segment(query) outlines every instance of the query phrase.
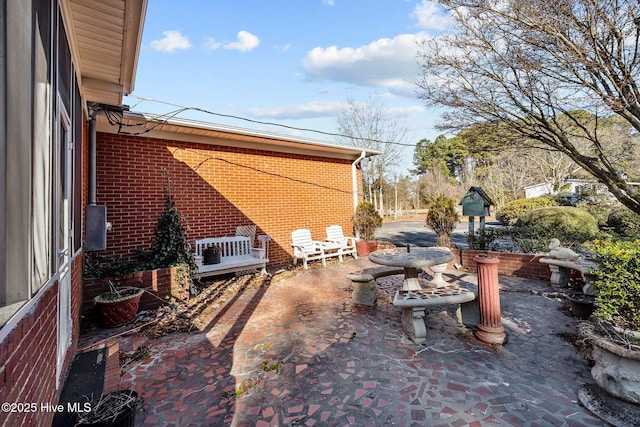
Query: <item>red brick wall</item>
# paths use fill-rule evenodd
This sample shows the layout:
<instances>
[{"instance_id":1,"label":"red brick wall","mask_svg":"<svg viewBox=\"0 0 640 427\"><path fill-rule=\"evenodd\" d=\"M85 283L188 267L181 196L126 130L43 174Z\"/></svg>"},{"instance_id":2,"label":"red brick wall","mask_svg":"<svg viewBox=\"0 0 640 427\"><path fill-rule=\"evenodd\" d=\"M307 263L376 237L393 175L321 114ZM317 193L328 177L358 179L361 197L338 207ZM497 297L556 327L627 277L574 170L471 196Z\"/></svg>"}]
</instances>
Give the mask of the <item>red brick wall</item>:
<instances>
[{"instance_id":1,"label":"red brick wall","mask_svg":"<svg viewBox=\"0 0 640 427\"><path fill-rule=\"evenodd\" d=\"M4 403L37 403L38 410L34 412L18 412L14 413L0 412L0 426L45 426L51 424L54 413L39 410L39 404L44 403L57 404L59 395L56 389L57 333L57 300L58 284L56 283L43 290L38 296L33 308L23 315L17 324L0 344L0 401ZM82 258L78 257L72 264L72 316L73 322L72 343L65 362L63 381L69 366L70 360L77 343L79 332L80 288L82 273L82 262L74 262Z\"/></svg>"},{"instance_id":2,"label":"red brick wall","mask_svg":"<svg viewBox=\"0 0 640 427\"><path fill-rule=\"evenodd\" d=\"M477 265L473 259L474 256L481 255L486 255L499 258L498 269L498 274L503 275L511 275L515 276L536 278L548 280L551 275L548 265L539 263L539 256L528 254L510 253L474 250L461 250L457 248L451 248L454 255L453 263L458 263L466 270L475 272L477 269Z\"/></svg>"},{"instance_id":3,"label":"red brick wall","mask_svg":"<svg viewBox=\"0 0 640 427\"><path fill-rule=\"evenodd\" d=\"M131 257L137 247L147 248L152 244L154 227L158 216L163 208L163 190L169 177L176 206L182 213L190 240L234 234L237 225L257 224L257 235L264 234L271 236L269 259L271 266L284 264L291 261L290 232L298 228L310 228L315 239L325 239L325 227L334 224L341 225L347 234L352 230L351 218L353 209L351 161L233 147L171 141L144 137L98 133L98 151L97 192L98 204L107 204L107 216L113 227L108 236L108 252Z\"/></svg>"}]
</instances>

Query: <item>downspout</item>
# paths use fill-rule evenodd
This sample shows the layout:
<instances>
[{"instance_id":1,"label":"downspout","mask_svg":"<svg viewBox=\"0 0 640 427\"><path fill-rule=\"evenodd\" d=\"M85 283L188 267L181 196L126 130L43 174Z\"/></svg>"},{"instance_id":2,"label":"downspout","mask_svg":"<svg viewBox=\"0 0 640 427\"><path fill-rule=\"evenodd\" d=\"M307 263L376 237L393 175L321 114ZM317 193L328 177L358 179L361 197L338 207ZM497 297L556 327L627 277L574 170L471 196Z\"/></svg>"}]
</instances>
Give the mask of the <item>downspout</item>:
<instances>
[{"instance_id":1,"label":"downspout","mask_svg":"<svg viewBox=\"0 0 640 427\"><path fill-rule=\"evenodd\" d=\"M89 153L88 176L88 205L96 205L96 170L97 166L96 157L96 127L95 110L91 109L89 113L88 132L88 149Z\"/></svg>"},{"instance_id":2,"label":"downspout","mask_svg":"<svg viewBox=\"0 0 640 427\"><path fill-rule=\"evenodd\" d=\"M352 164L352 186L353 200L354 214L356 210L358 203L358 193L357 170L357 166L366 156L366 152L362 151L360 155ZM358 232L356 229L356 238L360 237Z\"/></svg>"}]
</instances>

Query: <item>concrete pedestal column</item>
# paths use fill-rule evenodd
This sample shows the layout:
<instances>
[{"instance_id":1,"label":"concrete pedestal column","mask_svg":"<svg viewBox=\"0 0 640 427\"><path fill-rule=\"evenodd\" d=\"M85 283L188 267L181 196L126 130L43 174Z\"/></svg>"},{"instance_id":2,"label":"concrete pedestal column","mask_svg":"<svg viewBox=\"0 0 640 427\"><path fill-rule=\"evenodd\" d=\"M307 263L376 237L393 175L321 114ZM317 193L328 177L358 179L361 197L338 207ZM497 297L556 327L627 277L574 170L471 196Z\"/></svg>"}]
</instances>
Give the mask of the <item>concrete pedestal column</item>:
<instances>
[{"instance_id":1,"label":"concrete pedestal column","mask_svg":"<svg viewBox=\"0 0 640 427\"><path fill-rule=\"evenodd\" d=\"M478 329L475 333L476 337L482 341L491 344L503 345L507 339L504 328L501 323L501 313L497 264L499 263L499 259L494 257L477 256L473 258L477 265L478 287L478 295L480 314L480 323L477 325Z\"/></svg>"}]
</instances>

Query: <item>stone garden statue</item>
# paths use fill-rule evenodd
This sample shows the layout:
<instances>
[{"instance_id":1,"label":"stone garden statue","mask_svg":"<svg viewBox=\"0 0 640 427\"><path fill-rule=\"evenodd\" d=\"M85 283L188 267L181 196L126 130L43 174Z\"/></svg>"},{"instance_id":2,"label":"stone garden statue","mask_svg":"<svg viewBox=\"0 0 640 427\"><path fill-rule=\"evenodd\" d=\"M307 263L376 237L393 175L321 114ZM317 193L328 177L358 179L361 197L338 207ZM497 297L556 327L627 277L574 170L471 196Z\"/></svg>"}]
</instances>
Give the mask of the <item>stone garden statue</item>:
<instances>
[{"instance_id":1,"label":"stone garden statue","mask_svg":"<svg viewBox=\"0 0 640 427\"><path fill-rule=\"evenodd\" d=\"M550 251L549 256L556 259L566 260L570 261L574 261L578 258L578 254L572 250L561 246L559 239L553 237L550 241L549 247Z\"/></svg>"}]
</instances>

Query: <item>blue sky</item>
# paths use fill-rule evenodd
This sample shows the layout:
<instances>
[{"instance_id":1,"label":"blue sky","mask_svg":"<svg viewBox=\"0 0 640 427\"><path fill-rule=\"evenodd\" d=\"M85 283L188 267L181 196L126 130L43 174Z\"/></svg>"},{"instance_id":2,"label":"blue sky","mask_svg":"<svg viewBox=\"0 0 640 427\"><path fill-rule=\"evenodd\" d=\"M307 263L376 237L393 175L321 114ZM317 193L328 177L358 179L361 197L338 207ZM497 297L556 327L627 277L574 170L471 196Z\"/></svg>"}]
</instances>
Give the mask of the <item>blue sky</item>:
<instances>
[{"instance_id":1,"label":"blue sky","mask_svg":"<svg viewBox=\"0 0 640 427\"><path fill-rule=\"evenodd\" d=\"M416 42L440 34L448 22L442 11L431 1L383 0L239 0L233 1L207 0L149 0L134 91L125 101L135 111L165 114L177 109L173 104L261 121L330 132L337 132L337 119L348 97L359 103L375 98L384 106L386 116L406 126L408 132L404 142L412 144L423 138L434 139L440 133L434 127L438 120L437 112L427 109L417 97L412 82L418 75ZM330 136L193 112L183 112L179 117L246 128L263 130L335 142ZM401 170L411 167L412 149L406 150ZM138 97L154 99L142 101Z\"/></svg>"}]
</instances>

